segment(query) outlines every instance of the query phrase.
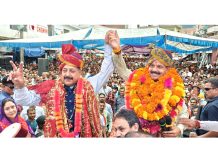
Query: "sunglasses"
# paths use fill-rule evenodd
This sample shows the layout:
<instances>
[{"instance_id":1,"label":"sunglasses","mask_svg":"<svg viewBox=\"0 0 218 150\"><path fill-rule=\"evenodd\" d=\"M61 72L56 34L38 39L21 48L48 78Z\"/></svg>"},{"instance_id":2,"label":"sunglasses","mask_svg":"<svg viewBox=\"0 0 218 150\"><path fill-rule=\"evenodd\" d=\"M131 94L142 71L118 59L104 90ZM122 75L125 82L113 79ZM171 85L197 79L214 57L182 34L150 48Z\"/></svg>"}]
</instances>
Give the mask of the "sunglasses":
<instances>
[{"instance_id":1,"label":"sunglasses","mask_svg":"<svg viewBox=\"0 0 218 150\"><path fill-rule=\"evenodd\" d=\"M214 88L204 88L205 91L209 91L210 90Z\"/></svg>"}]
</instances>

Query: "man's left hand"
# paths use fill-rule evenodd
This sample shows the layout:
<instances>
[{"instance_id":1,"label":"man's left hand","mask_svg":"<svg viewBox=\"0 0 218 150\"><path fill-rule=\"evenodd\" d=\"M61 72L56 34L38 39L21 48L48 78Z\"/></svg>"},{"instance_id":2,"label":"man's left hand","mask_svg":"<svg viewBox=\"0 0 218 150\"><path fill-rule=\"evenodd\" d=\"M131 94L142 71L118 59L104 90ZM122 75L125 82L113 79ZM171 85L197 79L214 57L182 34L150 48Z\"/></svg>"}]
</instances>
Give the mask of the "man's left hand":
<instances>
[{"instance_id":1,"label":"man's left hand","mask_svg":"<svg viewBox=\"0 0 218 150\"><path fill-rule=\"evenodd\" d=\"M181 131L180 128L176 127L172 127L172 130L170 131L164 131L162 134L163 137L176 137L180 135L181 135Z\"/></svg>"}]
</instances>

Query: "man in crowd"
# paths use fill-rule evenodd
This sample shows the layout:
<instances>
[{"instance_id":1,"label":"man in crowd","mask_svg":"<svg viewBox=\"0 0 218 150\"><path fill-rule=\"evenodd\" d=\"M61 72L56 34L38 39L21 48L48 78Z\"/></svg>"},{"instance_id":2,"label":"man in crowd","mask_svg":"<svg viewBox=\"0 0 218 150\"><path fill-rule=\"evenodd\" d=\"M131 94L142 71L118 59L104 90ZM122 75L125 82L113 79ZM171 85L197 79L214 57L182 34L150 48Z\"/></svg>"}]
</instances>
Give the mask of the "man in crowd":
<instances>
[{"instance_id":1,"label":"man in crowd","mask_svg":"<svg viewBox=\"0 0 218 150\"><path fill-rule=\"evenodd\" d=\"M190 107L193 108L194 106L198 106L198 99L193 97L193 98L190 99Z\"/></svg>"},{"instance_id":2,"label":"man in crowd","mask_svg":"<svg viewBox=\"0 0 218 150\"><path fill-rule=\"evenodd\" d=\"M205 96L207 103L202 110L200 117L200 121L218 121L218 87L218 78L214 77L216 78L211 78L205 81L205 85L204 89L205 93ZM217 137L218 135L218 133L216 132L210 131L208 132L204 130L199 129L198 128L196 132L199 137Z\"/></svg>"},{"instance_id":3,"label":"man in crowd","mask_svg":"<svg viewBox=\"0 0 218 150\"><path fill-rule=\"evenodd\" d=\"M119 91L118 96L116 97L114 106L115 108L114 109L115 113L120 110L120 108L124 106L125 104L125 96L124 98L125 91L125 87L121 87Z\"/></svg>"},{"instance_id":4,"label":"man in crowd","mask_svg":"<svg viewBox=\"0 0 218 150\"><path fill-rule=\"evenodd\" d=\"M113 121L113 129L112 133L113 137L118 137L116 138L124 137L125 137L125 136L128 132L135 131L141 131L140 123L138 118L134 112L135 111L129 110L128 110L124 108L125 109L122 109L115 114Z\"/></svg>"},{"instance_id":5,"label":"man in crowd","mask_svg":"<svg viewBox=\"0 0 218 150\"><path fill-rule=\"evenodd\" d=\"M164 131L160 134L164 137L176 137L182 135L184 127L182 124L176 124L176 119L179 115L179 117L188 118L187 108L182 98L185 95L183 82L181 78L173 66L172 56L170 52L167 52L160 48L153 47L151 51L151 57L148 62L148 65L133 72L127 69L125 62L122 57L119 37L116 31L110 31L106 42L110 45L113 50L113 60L115 67L120 75L123 79L128 81L126 84L126 103L126 107L135 111L140 120L141 125L144 131L148 132L152 134L156 134L161 129L157 129L159 128L166 129L160 124L166 124L166 120L170 115L171 121L169 121L171 126L170 131ZM170 90L168 94L164 94L170 96L167 98L163 95L165 90ZM179 93L174 93L175 90L179 90ZM160 123L161 117L164 122ZM165 102L161 101L163 97Z\"/></svg>"},{"instance_id":6,"label":"man in crowd","mask_svg":"<svg viewBox=\"0 0 218 150\"><path fill-rule=\"evenodd\" d=\"M43 116L39 116L36 120L38 127L36 130L35 134L37 138L43 138L44 136L44 131L43 130L45 122L45 117L46 119L45 115L41 115Z\"/></svg>"},{"instance_id":7,"label":"man in crowd","mask_svg":"<svg viewBox=\"0 0 218 150\"><path fill-rule=\"evenodd\" d=\"M111 105L113 112L114 113L115 113L115 109L114 111L115 106L115 102L118 90L118 87L117 86L113 86L112 89L111 93L110 91L108 95L107 94L106 102Z\"/></svg>"},{"instance_id":8,"label":"man in crowd","mask_svg":"<svg viewBox=\"0 0 218 150\"><path fill-rule=\"evenodd\" d=\"M148 134L143 133L145 132L137 131L132 131L128 132L125 136L125 138L147 138L145 137L150 138L154 137Z\"/></svg>"},{"instance_id":9,"label":"man in crowd","mask_svg":"<svg viewBox=\"0 0 218 150\"><path fill-rule=\"evenodd\" d=\"M28 119L26 121L29 126L30 124L30 126L35 134L37 127L37 123L35 117L36 119L36 115L35 108L34 107L30 107L27 111L27 113Z\"/></svg>"},{"instance_id":10,"label":"man in crowd","mask_svg":"<svg viewBox=\"0 0 218 150\"><path fill-rule=\"evenodd\" d=\"M27 114L27 110L31 107L34 109L35 109L36 118L38 118L40 116L45 115L45 109L44 111L43 107L32 105L33 106L23 106L23 109L20 115L21 115L21 117L25 119L26 121L28 117Z\"/></svg>"},{"instance_id":11,"label":"man in crowd","mask_svg":"<svg viewBox=\"0 0 218 150\"><path fill-rule=\"evenodd\" d=\"M3 99L8 98L12 98L12 97L14 93L13 91L14 87L14 82L13 84L12 80L7 80L8 78L8 76L6 76L2 79L1 83L2 81L2 91L0 93L0 106L1 104Z\"/></svg>"},{"instance_id":12,"label":"man in crowd","mask_svg":"<svg viewBox=\"0 0 218 150\"><path fill-rule=\"evenodd\" d=\"M1 69L0 74L0 81L2 81L2 80L6 75L7 74L6 69L0 68Z\"/></svg>"},{"instance_id":13,"label":"man in crowd","mask_svg":"<svg viewBox=\"0 0 218 150\"><path fill-rule=\"evenodd\" d=\"M107 110L106 108L105 110L106 105L105 98L99 98L100 112L100 114L104 117L106 130L106 135L108 138L110 134L112 129L112 120L113 116L111 116L111 115Z\"/></svg>"},{"instance_id":14,"label":"man in crowd","mask_svg":"<svg viewBox=\"0 0 218 150\"><path fill-rule=\"evenodd\" d=\"M106 95L103 93L101 93L97 96L99 96L99 100L101 100L101 99L105 101L105 110L106 110L110 113L110 117L111 115L113 119L113 111L111 105L106 102Z\"/></svg>"}]
</instances>

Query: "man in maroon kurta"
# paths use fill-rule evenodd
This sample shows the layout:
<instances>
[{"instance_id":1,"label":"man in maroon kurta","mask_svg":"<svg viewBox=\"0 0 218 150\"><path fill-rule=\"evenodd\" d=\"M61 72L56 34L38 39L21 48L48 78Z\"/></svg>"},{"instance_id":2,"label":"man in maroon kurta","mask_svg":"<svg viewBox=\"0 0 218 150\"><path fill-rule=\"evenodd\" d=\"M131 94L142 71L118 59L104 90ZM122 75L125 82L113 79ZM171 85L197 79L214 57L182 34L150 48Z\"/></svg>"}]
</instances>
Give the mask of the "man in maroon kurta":
<instances>
[{"instance_id":1,"label":"man in maroon kurta","mask_svg":"<svg viewBox=\"0 0 218 150\"><path fill-rule=\"evenodd\" d=\"M62 46L62 55L59 55L60 65L60 78L56 80L52 80L46 81L37 85L29 87L29 90L34 90L41 98L40 105L44 105L46 108L46 117L44 129L44 133L45 137L101 137L101 132L99 111L99 107L98 102L95 96L93 88L89 81L81 77L82 72L83 62L82 58L79 53L74 50L76 50L74 46L70 44L66 44ZM23 77L22 66L18 70L12 61L11 63L14 71L11 75L15 84L18 88L20 85L24 84Z\"/></svg>"}]
</instances>

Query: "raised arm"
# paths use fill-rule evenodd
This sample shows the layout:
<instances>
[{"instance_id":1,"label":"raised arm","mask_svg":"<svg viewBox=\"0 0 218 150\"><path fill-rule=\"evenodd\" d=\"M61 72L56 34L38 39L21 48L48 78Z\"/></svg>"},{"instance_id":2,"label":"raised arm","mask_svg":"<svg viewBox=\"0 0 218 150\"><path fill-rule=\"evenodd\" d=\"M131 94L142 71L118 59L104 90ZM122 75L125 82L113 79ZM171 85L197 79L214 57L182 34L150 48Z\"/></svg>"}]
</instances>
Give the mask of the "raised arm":
<instances>
[{"instance_id":1,"label":"raised arm","mask_svg":"<svg viewBox=\"0 0 218 150\"><path fill-rule=\"evenodd\" d=\"M13 61L10 61L11 67L12 65L13 70L14 71L10 72L8 81L9 80L13 80L11 81L13 82L16 89L19 88L23 88L25 83L24 81L23 72L23 65L22 61L19 65L19 67L16 66Z\"/></svg>"},{"instance_id":2,"label":"raised arm","mask_svg":"<svg viewBox=\"0 0 218 150\"><path fill-rule=\"evenodd\" d=\"M23 106L38 105L41 99L39 94L36 94L35 91L29 91L25 85L23 74L23 63L20 63L19 67L17 69L17 66L12 62L14 61L10 61L10 63L12 66L13 70L9 75L9 79L13 82L15 87L14 92L14 93L13 97L17 104L19 104Z\"/></svg>"},{"instance_id":3,"label":"raised arm","mask_svg":"<svg viewBox=\"0 0 218 150\"><path fill-rule=\"evenodd\" d=\"M125 80L127 80L132 71L128 69L124 60L122 56L120 43L120 39L117 33L117 31L110 31L107 39L110 46L112 47L113 51L112 58L115 68L120 76Z\"/></svg>"},{"instance_id":4,"label":"raised arm","mask_svg":"<svg viewBox=\"0 0 218 150\"><path fill-rule=\"evenodd\" d=\"M122 53L118 54L112 54L112 58L115 68L118 73L125 81L128 80L129 77L132 72L132 71L127 68L125 61L122 56Z\"/></svg>"},{"instance_id":5,"label":"raised arm","mask_svg":"<svg viewBox=\"0 0 218 150\"><path fill-rule=\"evenodd\" d=\"M89 78L88 77L88 82L89 80L94 89L95 93L98 93L99 91L106 82L108 81L114 70L114 66L112 60L112 48L106 43L104 47L104 59L101 66L100 72L94 76L93 76ZM105 39L106 39L108 34L107 32Z\"/></svg>"}]
</instances>

